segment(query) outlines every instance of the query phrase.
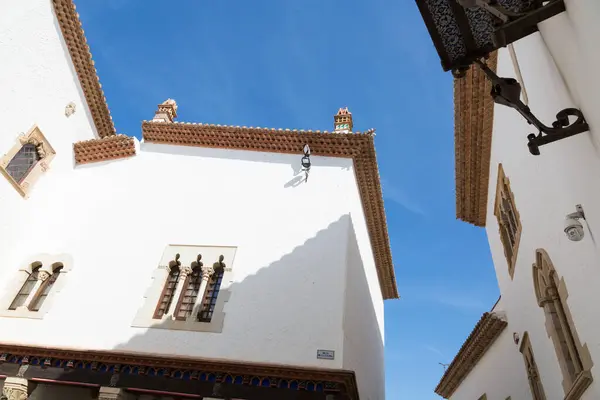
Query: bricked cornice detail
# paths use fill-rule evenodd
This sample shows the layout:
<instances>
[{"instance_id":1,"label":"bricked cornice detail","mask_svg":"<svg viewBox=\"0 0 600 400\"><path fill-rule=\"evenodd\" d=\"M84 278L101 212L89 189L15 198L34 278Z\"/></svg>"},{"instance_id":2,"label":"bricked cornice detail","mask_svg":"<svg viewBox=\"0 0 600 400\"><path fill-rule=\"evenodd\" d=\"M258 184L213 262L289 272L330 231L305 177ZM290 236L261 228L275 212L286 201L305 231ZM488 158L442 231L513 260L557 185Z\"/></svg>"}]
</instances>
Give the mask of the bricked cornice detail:
<instances>
[{"instance_id":1,"label":"bricked cornice detail","mask_svg":"<svg viewBox=\"0 0 600 400\"><path fill-rule=\"evenodd\" d=\"M461 383L484 355L506 327L508 323L497 314L492 312L484 314L460 349L454 359L445 372L441 380L435 389L435 393L446 399L449 399Z\"/></svg>"},{"instance_id":2,"label":"bricked cornice detail","mask_svg":"<svg viewBox=\"0 0 600 400\"><path fill-rule=\"evenodd\" d=\"M88 44L76 9L73 0L53 0L55 13L76 72L99 137L103 138L115 135L115 129L103 91L101 87Z\"/></svg>"},{"instance_id":3,"label":"bricked cornice detail","mask_svg":"<svg viewBox=\"0 0 600 400\"><path fill-rule=\"evenodd\" d=\"M310 131L199 124L143 121L142 127L144 142L215 148L294 154L302 154L304 145L309 144L312 155L348 158L353 158L356 177L374 256L380 285L384 299L399 298L393 265L383 199L374 143L374 130L361 133L332 133L325 131Z\"/></svg>"},{"instance_id":4,"label":"bricked cornice detail","mask_svg":"<svg viewBox=\"0 0 600 400\"><path fill-rule=\"evenodd\" d=\"M123 135L116 135L100 139L94 139L86 141L82 141L78 142L73 145L76 163L77 165L124 158L134 156L136 153L134 138Z\"/></svg>"},{"instance_id":5,"label":"bricked cornice detail","mask_svg":"<svg viewBox=\"0 0 600 400\"><path fill-rule=\"evenodd\" d=\"M457 218L477 226L484 227L486 222L489 176L492 136L494 103L490 94L492 85L478 66L472 65L465 77L454 80L455 130L455 158L456 212ZM491 70L496 71L498 54L494 51L487 62Z\"/></svg>"}]
</instances>

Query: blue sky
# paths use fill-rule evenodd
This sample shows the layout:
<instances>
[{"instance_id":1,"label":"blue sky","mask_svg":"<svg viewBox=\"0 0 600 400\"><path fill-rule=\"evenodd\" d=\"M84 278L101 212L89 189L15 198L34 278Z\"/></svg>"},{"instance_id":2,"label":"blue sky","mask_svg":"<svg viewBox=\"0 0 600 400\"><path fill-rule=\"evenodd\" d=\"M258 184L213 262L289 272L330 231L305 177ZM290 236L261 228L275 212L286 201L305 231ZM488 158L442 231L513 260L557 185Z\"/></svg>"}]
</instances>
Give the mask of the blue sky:
<instances>
[{"instance_id":1,"label":"blue sky","mask_svg":"<svg viewBox=\"0 0 600 400\"><path fill-rule=\"evenodd\" d=\"M386 301L386 394L388 399L425 400L438 398L433 391L444 370L438 363L449 363L484 311L488 311L498 298L498 290L484 230L455 220L452 76L444 73L413 0L254 0L181 0L169 2L154 0L75 0L118 132L140 137L140 120L151 119L157 104L170 97L178 100L180 120L235 125L332 130L334 114L340 106L348 106L353 113L355 130L377 129L376 144L397 278L402 300Z\"/></svg>"}]
</instances>

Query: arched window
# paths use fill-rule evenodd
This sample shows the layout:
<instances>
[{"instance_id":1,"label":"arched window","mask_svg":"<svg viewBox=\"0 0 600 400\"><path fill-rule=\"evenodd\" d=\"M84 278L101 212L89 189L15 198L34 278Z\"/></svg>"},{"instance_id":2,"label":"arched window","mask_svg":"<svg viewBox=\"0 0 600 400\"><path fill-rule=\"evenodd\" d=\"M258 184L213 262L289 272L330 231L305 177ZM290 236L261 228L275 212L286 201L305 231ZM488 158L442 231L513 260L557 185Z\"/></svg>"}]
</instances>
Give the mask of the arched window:
<instances>
[{"instance_id":1,"label":"arched window","mask_svg":"<svg viewBox=\"0 0 600 400\"><path fill-rule=\"evenodd\" d=\"M520 348L520 352L522 353L525 364L528 380L533 400L546 400L545 394L531 345L529 338L528 332L525 332L521 341Z\"/></svg>"},{"instance_id":2,"label":"arched window","mask_svg":"<svg viewBox=\"0 0 600 400\"><path fill-rule=\"evenodd\" d=\"M50 293L53 287L59 278L59 277L64 266L60 265L55 267L52 274L44 281L36 295L29 306L30 311L39 311L45 301Z\"/></svg>"},{"instance_id":3,"label":"arched window","mask_svg":"<svg viewBox=\"0 0 600 400\"><path fill-rule=\"evenodd\" d=\"M224 268L217 268L211 277L206 290L202 304L202 307L198 316L198 320L201 322L210 322L212 318L220 289L224 273Z\"/></svg>"},{"instance_id":4,"label":"arched window","mask_svg":"<svg viewBox=\"0 0 600 400\"><path fill-rule=\"evenodd\" d=\"M28 277L10 305L8 310L16 310L18 307L26 305L26 301L30 295L37 283L39 278L39 272L41 265L38 264L38 266L34 267Z\"/></svg>"},{"instance_id":5,"label":"arched window","mask_svg":"<svg viewBox=\"0 0 600 400\"><path fill-rule=\"evenodd\" d=\"M566 394L574 391L581 394L592 383L591 370L591 359L588 353L580 343L566 302L567 293L564 281L560 281L548 254L545 250L539 248L536 252L536 261L533 265L533 279L535 292L539 306L543 308L545 314L548 333L552 339L563 376L563 387Z\"/></svg>"},{"instance_id":6,"label":"arched window","mask_svg":"<svg viewBox=\"0 0 600 400\"><path fill-rule=\"evenodd\" d=\"M199 293L202 281L201 268L198 266L193 269L191 274L187 277L183 287L184 292L183 292L178 305L176 313L176 320L186 320L191 315Z\"/></svg>"},{"instance_id":7,"label":"arched window","mask_svg":"<svg viewBox=\"0 0 600 400\"><path fill-rule=\"evenodd\" d=\"M155 319L159 319L163 317L169 310L173 300L177 286L178 281L180 273L180 269L178 265L172 265L169 274L165 282L154 316Z\"/></svg>"},{"instance_id":8,"label":"arched window","mask_svg":"<svg viewBox=\"0 0 600 400\"><path fill-rule=\"evenodd\" d=\"M8 173L16 182L21 183L22 181L36 164L42 158L36 145L28 142L27 144L23 145L10 161L5 169Z\"/></svg>"},{"instance_id":9,"label":"arched window","mask_svg":"<svg viewBox=\"0 0 600 400\"><path fill-rule=\"evenodd\" d=\"M501 242L503 246L505 257L507 261L509 274L512 280L514 272L522 228L519 215L515 203L514 195L511 189L509 179L505 176L502 164L498 165L498 177L494 210L494 214L497 219Z\"/></svg>"}]
</instances>

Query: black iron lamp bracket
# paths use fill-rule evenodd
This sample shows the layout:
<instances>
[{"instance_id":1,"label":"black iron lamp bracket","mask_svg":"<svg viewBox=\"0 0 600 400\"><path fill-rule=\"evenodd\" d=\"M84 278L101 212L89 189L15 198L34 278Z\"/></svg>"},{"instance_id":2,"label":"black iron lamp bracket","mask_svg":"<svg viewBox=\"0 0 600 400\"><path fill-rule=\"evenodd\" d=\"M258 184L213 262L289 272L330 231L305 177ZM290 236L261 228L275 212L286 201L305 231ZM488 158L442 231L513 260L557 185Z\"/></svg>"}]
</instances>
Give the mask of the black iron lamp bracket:
<instances>
[{"instance_id":1,"label":"black iron lamp bracket","mask_svg":"<svg viewBox=\"0 0 600 400\"><path fill-rule=\"evenodd\" d=\"M529 150L532 155L540 155L539 146L547 144L588 131L589 127L582 112L578 109L574 108L567 108L558 112L556 116L556 121L552 122L552 127L547 126L543 123L531 112L530 108L521 101L521 86L518 81L512 78L504 78L498 77L482 60L476 60L476 62L492 83L491 95L495 103L510 107L516 110L526 119L528 123L535 126L538 131L537 135L533 133L527 136ZM569 117L575 117L574 121L570 121Z\"/></svg>"}]
</instances>

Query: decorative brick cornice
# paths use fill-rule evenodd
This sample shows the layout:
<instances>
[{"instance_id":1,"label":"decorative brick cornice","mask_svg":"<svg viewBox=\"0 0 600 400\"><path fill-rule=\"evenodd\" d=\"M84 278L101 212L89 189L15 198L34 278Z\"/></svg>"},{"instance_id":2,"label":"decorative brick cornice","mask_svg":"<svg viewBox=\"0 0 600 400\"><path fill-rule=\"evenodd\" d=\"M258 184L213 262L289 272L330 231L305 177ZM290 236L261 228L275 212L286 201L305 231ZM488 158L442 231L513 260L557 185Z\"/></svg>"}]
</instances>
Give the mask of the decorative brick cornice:
<instances>
[{"instance_id":1,"label":"decorative brick cornice","mask_svg":"<svg viewBox=\"0 0 600 400\"><path fill-rule=\"evenodd\" d=\"M142 124L143 138L145 142L204 147L293 154L302 154L304 145L309 144L312 155L351 158L354 162L354 168L375 260L380 286L384 299L399 298L393 265L379 174L374 143L374 130L361 133L331 133L324 131L289 130L202 124L159 122L146 122Z\"/></svg>"},{"instance_id":2,"label":"decorative brick cornice","mask_svg":"<svg viewBox=\"0 0 600 400\"><path fill-rule=\"evenodd\" d=\"M480 227L485 226L486 220L489 176L492 137L494 102L490 95L491 83L478 66L472 65L465 77L454 80L455 128L455 169L456 191L456 212L457 218ZM497 52L490 54L488 65L495 72L497 67Z\"/></svg>"},{"instance_id":3,"label":"decorative brick cornice","mask_svg":"<svg viewBox=\"0 0 600 400\"><path fill-rule=\"evenodd\" d=\"M355 372L347 370L301 367L273 364L254 363L192 358L188 357L158 356L150 354L91 350L79 350L0 344L0 363L6 363L35 366L46 368L82 369L111 374L132 374L153 376L158 375L175 379L190 379L207 380L210 374L215 377L215 383L226 382L229 376L235 380L242 378L240 384L253 385L253 379L269 379L271 387L283 387L277 383L296 381L300 390L316 390L308 387L309 383L322 385L322 391L336 393L342 391L349 395L351 400L359 400Z\"/></svg>"},{"instance_id":4,"label":"decorative brick cornice","mask_svg":"<svg viewBox=\"0 0 600 400\"><path fill-rule=\"evenodd\" d=\"M435 393L446 399L449 399L461 383L484 355L506 327L508 323L496 313L484 313L482 317L460 349L454 359L445 372L441 380L435 389Z\"/></svg>"},{"instance_id":5,"label":"decorative brick cornice","mask_svg":"<svg viewBox=\"0 0 600 400\"><path fill-rule=\"evenodd\" d=\"M69 52L94 123L99 137L103 138L115 135L115 129L104 94L99 81L90 50L85 37L79 17L74 4L72 0L53 0L54 8L63 36Z\"/></svg>"},{"instance_id":6,"label":"decorative brick cornice","mask_svg":"<svg viewBox=\"0 0 600 400\"><path fill-rule=\"evenodd\" d=\"M96 162L112 160L134 156L136 153L134 138L123 135L115 135L100 139L94 139L86 141L82 141L78 142L73 145L76 164L84 164Z\"/></svg>"}]
</instances>

